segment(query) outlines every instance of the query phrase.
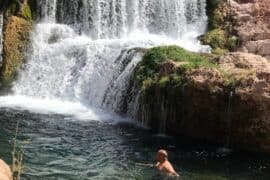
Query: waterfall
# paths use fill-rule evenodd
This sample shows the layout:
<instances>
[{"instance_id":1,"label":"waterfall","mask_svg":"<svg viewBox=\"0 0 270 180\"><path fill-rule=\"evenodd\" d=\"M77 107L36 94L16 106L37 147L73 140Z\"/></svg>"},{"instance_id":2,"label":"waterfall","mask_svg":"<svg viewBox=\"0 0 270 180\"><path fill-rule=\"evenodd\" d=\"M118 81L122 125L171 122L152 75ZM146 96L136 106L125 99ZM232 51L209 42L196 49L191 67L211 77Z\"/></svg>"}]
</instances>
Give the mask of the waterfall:
<instances>
[{"instance_id":1,"label":"waterfall","mask_svg":"<svg viewBox=\"0 0 270 180\"><path fill-rule=\"evenodd\" d=\"M228 99L228 105L226 111L226 122L227 126L226 129L226 138L225 147L229 149L231 144L231 132L232 126L231 128L231 123L232 119L231 121L232 107L232 99L233 101L234 92L232 91L230 91Z\"/></svg>"},{"instance_id":2,"label":"waterfall","mask_svg":"<svg viewBox=\"0 0 270 180\"><path fill-rule=\"evenodd\" d=\"M1 11L0 13L0 64L2 64L3 49L3 15Z\"/></svg>"},{"instance_id":3,"label":"waterfall","mask_svg":"<svg viewBox=\"0 0 270 180\"><path fill-rule=\"evenodd\" d=\"M166 133L167 120L168 116L168 107L164 96L163 95L161 102L161 119L159 125L159 134L161 135L165 135Z\"/></svg>"},{"instance_id":4,"label":"waterfall","mask_svg":"<svg viewBox=\"0 0 270 180\"><path fill-rule=\"evenodd\" d=\"M206 4L205 0L75 0L71 1L61 0L39 0L38 7L39 20L32 34L32 50L28 52L29 54L27 62L18 75L18 79L13 86L13 91L16 96L25 96L33 98L50 99L56 99L61 101L78 102L88 107L95 107L112 111L120 112L125 107L137 107L135 103L138 101L138 95L132 103L125 100L130 87L130 80L133 70L142 58L145 48L161 45L168 45L175 44L193 51L207 51L208 47L200 45L197 37L205 31L207 24L207 18L205 10ZM127 108L126 112L132 111Z\"/></svg>"},{"instance_id":5,"label":"waterfall","mask_svg":"<svg viewBox=\"0 0 270 180\"><path fill-rule=\"evenodd\" d=\"M232 152L231 145L231 135L232 123L232 119L231 114L232 116L232 105L234 96L234 92L232 89L229 93L228 98L228 103L226 109L225 122L226 126L225 133L225 142L223 147L217 149L217 152L221 154L230 154Z\"/></svg>"},{"instance_id":6,"label":"waterfall","mask_svg":"<svg viewBox=\"0 0 270 180\"><path fill-rule=\"evenodd\" d=\"M78 32L89 34L92 38L97 39L103 38L103 39L124 37L128 36L133 32L147 33L163 35L173 38L179 39L186 33L193 31L198 35L204 32L207 19L205 8L206 5L205 0L128 0L93 0L75 1L57 0L57 14L56 18L58 23L67 24L76 28Z\"/></svg>"},{"instance_id":7,"label":"waterfall","mask_svg":"<svg viewBox=\"0 0 270 180\"><path fill-rule=\"evenodd\" d=\"M38 3L38 9L40 16L44 21L51 22L55 22L56 14L56 8L57 0L40 0L36 2Z\"/></svg>"}]
</instances>

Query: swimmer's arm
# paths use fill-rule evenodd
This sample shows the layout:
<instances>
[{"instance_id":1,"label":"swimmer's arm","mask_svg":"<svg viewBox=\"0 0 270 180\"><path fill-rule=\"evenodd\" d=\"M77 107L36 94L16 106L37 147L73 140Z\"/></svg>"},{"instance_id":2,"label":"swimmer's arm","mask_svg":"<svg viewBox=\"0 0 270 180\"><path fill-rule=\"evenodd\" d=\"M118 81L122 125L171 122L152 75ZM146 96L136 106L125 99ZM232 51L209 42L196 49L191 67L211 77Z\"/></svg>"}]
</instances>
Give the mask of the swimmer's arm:
<instances>
[{"instance_id":1,"label":"swimmer's arm","mask_svg":"<svg viewBox=\"0 0 270 180\"><path fill-rule=\"evenodd\" d=\"M136 163L136 165L144 166L151 167L156 167L156 165L155 164L141 163Z\"/></svg>"},{"instance_id":2,"label":"swimmer's arm","mask_svg":"<svg viewBox=\"0 0 270 180\"><path fill-rule=\"evenodd\" d=\"M174 176L179 177L180 175L176 172L175 172L170 173Z\"/></svg>"}]
</instances>

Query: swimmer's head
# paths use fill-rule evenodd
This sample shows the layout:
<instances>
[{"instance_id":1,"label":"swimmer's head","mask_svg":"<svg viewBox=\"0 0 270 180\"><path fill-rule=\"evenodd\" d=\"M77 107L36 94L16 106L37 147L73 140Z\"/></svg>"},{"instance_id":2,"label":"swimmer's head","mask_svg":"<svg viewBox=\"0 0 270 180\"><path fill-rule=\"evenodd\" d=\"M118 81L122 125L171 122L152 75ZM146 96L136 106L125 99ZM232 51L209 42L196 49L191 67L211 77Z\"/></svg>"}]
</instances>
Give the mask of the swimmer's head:
<instances>
[{"instance_id":1,"label":"swimmer's head","mask_svg":"<svg viewBox=\"0 0 270 180\"><path fill-rule=\"evenodd\" d=\"M158 162L160 162L164 161L168 159L168 154L166 150L161 149L157 152L157 156L156 157Z\"/></svg>"}]
</instances>

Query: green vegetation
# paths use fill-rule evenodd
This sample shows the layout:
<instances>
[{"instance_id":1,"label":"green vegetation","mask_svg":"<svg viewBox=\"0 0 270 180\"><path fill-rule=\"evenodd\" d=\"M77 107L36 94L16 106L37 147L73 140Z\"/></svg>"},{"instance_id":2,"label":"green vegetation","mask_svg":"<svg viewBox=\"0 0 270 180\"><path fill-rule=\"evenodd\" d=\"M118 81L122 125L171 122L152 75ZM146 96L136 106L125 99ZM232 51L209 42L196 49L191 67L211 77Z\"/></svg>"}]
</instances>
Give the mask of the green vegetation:
<instances>
[{"instance_id":1,"label":"green vegetation","mask_svg":"<svg viewBox=\"0 0 270 180\"><path fill-rule=\"evenodd\" d=\"M168 82L172 79L176 79L179 75L180 76L185 72L191 69L194 69L200 67L215 67L215 64L211 62L207 56L202 55L185 50L177 46L162 46L156 47L147 50L142 60L136 68L135 71L135 80L141 82L144 87L148 86L154 83L167 84L164 82ZM165 77L160 78L160 71L163 65L164 67L169 60L175 63L175 70L169 74Z\"/></svg>"},{"instance_id":2,"label":"green vegetation","mask_svg":"<svg viewBox=\"0 0 270 180\"><path fill-rule=\"evenodd\" d=\"M32 17L32 13L29 5L27 4L23 5L22 4L21 11L21 15L24 19L28 20L32 20L33 18Z\"/></svg>"},{"instance_id":3,"label":"green vegetation","mask_svg":"<svg viewBox=\"0 0 270 180\"><path fill-rule=\"evenodd\" d=\"M32 17L32 20L36 20L37 18L37 0L28 0L28 4L30 8Z\"/></svg>"},{"instance_id":4,"label":"green vegetation","mask_svg":"<svg viewBox=\"0 0 270 180\"><path fill-rule=\"evenodd\" d=\"M204 39L202 39L204 43L209 44L213 49L220 48L224 49L226 46L226 34L224 30L220 29L215 29L213 30L208 32L203 38Z\"/></svg>"},{"instance_id":5,"label":"green vegetation","mask_svg":"<svg viewBox=\"0 0 270 180\"><path fill-rule=\"evenodd\" d=\"M201 40L203 44L210 45L212 49L212 53L218 55L222 55L230 51L234 51L237 46L238 42L238 38L231 32L231 28L232 24L231 19L229 6L226 1L222 0L208 0L207 5L207 9L209 21L208 28L209 32L202 36Z\"/></svg>"},{"instance_id":6,"label":"green vegetation","mask_svg":"<svg viewBox=\"0 0 270 180\"><path fill-rule=\"evenodd\" d=\"M231 36L224 30L219 28L210 31L204 35L201 39L202 42L211 46L213 55L214 54L221 55L226 53L226 52L234 50L237 45L238 39L236 36Z\"/></svg>"},{"instance_id":7,"label":"green vegetation","mask_svg":"<svg viewBox=\"0 0 270 180\"><path fill-rule=\"evenodd\" d=\"M223 0L207 0L207 14L209 18L209 23L208 25L209 29L213 29L219 27L216 25L219 25L221 21L222 23L223 21L223 16L219 13L216 10L218 6Z\"/></svg>"},{"instance_id":8,"label":"green vegetation","mask_svg":"<svg viewBox=\"0 0 270 180\"><path fill-rule=\"evenodd\" d=\"M12 0L5 3L3 3L4 13L6 18L10 17L11 16L16 16L21 17L27 20L31 21L35 19L36 17L36 0L29 0L28 3L22 3L21 1L17 0Z\"/></svg>"},{"instance_id":9,"label":"green vegetation","mask_svg":"<svg viewBox=\"0 0 270 180\"><path fill-rule=\"evenodd\" d=\"M25 53L28 47L30 40L30 33L33 27L33 12L37 11L35 7L36 3L36 0L31 0L22 2L18 0L12 0L8 1L5 1L3 8L5 19L4 18L5 23L4 34L5 34L3 44L4 48L3 57L3 61L1 69L1 78L0 76L2 88L8 88L12 82L16 77L17 70L19 69L25 60Z\"/></svg>"}]
</instances>

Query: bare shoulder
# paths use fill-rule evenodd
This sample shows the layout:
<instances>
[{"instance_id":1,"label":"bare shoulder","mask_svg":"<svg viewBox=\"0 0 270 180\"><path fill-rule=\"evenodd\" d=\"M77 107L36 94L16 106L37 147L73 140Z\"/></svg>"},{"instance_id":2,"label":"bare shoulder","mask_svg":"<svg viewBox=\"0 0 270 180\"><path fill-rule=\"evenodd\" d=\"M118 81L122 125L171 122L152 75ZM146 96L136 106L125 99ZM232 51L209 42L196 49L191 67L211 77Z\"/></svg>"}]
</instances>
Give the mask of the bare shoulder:
<instances>
[{"instance_id":1,"label":"bare shoulder","mask_svg":"<svg viewBox=\"0 0 270 180\"><path fill-rule=\"evenodd\" d=\"M168 161L167 161L164 166L165 166L166 170L171 174L174 176L179 176L179 175L175 170L172 164Z\"/></svg>"},{"instance_id":2,"label":"bare shoulder","mask_svg":"<svg viewBox=\"0 0 270 180\"><path fill-rule=\"evenodd\" d=\"M173 166L172 165L168 160L164 165L166 168L174 170Z\"/></svg>"},{"instance_id":3,"label":"bare shoulder","mask_svg":"<svg viewBox=\"0 0 270 180\"><path fill-rule=\"evenodd\" d=\"M0 179L2 180L11 179L12 175L10 168L4 161L0 159Z\"/></svg>"}]
</instances>

